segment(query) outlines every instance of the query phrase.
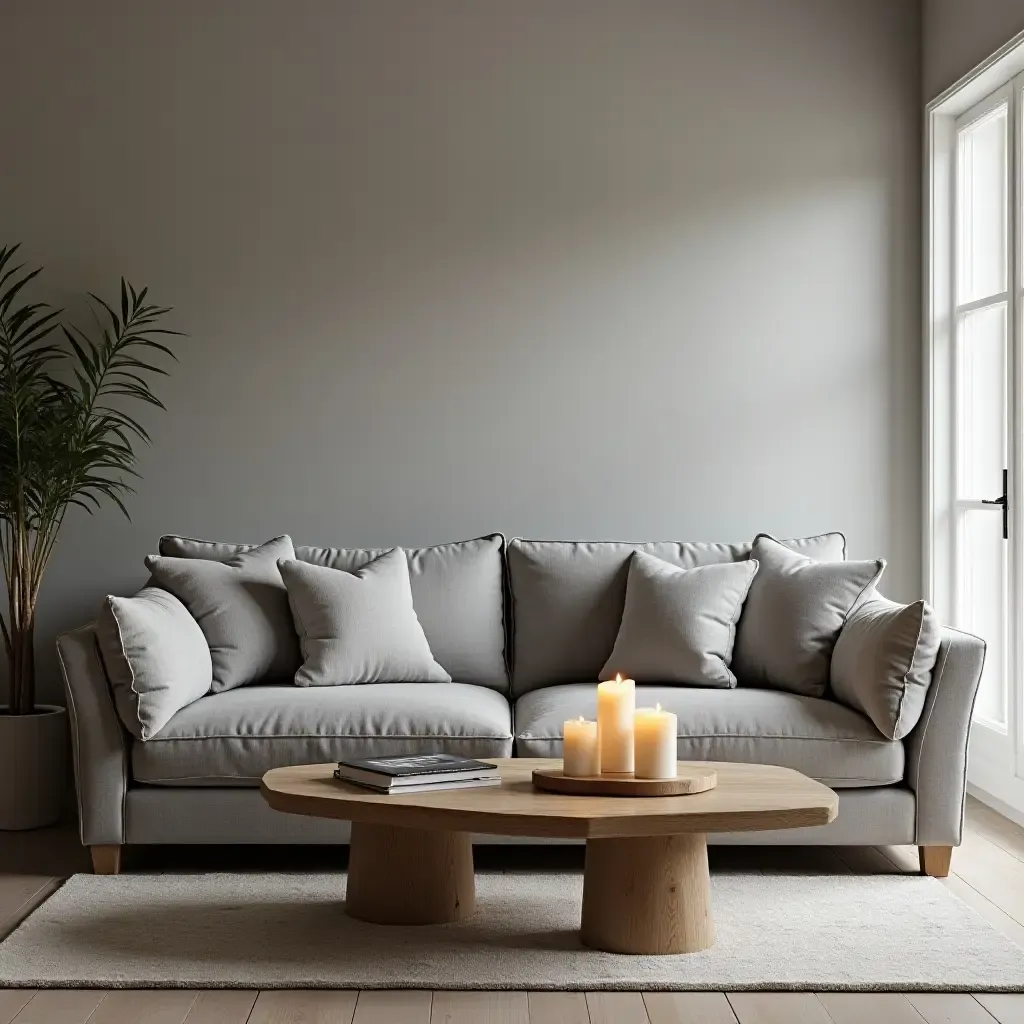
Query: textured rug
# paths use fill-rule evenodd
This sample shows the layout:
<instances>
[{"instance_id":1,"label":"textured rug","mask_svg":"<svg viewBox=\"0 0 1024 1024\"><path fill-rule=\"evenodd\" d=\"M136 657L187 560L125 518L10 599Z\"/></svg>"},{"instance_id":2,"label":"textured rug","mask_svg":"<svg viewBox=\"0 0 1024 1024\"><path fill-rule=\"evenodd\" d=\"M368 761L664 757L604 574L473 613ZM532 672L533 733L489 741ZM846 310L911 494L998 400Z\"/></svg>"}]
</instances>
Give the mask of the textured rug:
<instances>
[{"instance_id":1,"label":"textured rug","mask_svg":"<svg viewBox=\"0 0 1024 1024\"><path fill-rule=\"evenodd\" d=\"M587 951L578 940L582 880L578 874L484 873L478 875L478 911L466 924L422 927L383 927L353 921L343 913L344 874L132 874L115 877L75 875L0 946L0 985L36 987L148 987L522 989L1024 991L1024 952L933 879L909 876L715 874L712 881L718 941L710 951L684 956L626 956Z\"/></svg>"}]
</instances>

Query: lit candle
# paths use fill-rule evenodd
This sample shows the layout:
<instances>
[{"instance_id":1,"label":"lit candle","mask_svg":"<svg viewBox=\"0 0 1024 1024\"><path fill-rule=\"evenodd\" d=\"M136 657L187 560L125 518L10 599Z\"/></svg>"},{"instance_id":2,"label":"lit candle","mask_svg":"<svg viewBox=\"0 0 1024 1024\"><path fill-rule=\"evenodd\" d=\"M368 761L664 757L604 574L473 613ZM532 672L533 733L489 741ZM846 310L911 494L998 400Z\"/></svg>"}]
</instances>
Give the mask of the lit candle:
<instances>
[{"instance_id":1,"label":"lit candle","mask_svg":"<svg viewBox=\"0 0 1024 1024\"><path fill-rule=\"evenodd\" d=\"M658 703L655 708L641 708L636 710L634 718L635 753L635 777L649 779L668 779L677 777L677 715L663 710Z\"/></svg>"},{"instance_id":2,"label":"lit candle","mask_svg":"<svg viewBox=\"0 0 1024 1024\"><path fill-rule=\"evenodd\" d=\"M600 751L598 743L598 730L596 721L587 721L581 715L578 720L565 721L563 728L563 771L565 775L582 777L600 775Z\"/></svg>"},{"instance_id":3,"label":"lit candle","mask_svg":"<svg viewBox=\"0 0 1024 1024\"><path fill-rule=\"evenodd\" d=\"M635 681L617 675L615 680L600 682L598 686L598 718L597 722L601 772L607 774L628 774L634 771L634 737Z\"/></svg>"}]
</instances>

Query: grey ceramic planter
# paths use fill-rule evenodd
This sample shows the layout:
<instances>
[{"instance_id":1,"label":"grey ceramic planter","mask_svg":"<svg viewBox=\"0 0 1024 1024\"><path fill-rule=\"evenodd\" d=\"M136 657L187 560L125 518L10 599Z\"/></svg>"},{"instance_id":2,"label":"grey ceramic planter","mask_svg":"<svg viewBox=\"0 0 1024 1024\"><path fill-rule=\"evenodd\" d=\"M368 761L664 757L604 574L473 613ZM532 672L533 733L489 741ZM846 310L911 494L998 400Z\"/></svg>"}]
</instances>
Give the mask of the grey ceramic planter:
<instances>
[{"instance_id":1,"label":"grey ceramic planter","mask_svg":"<svg viewBox=\"0 0 1024 1024\"><path fill-rule=\"evenodd\" d=\"M33 714L18 716L8 714L8 707L0 706L0 830L22 830L42 827L54 823L60 816L67 783L67 742L68 730L66 709L58 706L40 705Z\"/></svg>"}]
</instances>

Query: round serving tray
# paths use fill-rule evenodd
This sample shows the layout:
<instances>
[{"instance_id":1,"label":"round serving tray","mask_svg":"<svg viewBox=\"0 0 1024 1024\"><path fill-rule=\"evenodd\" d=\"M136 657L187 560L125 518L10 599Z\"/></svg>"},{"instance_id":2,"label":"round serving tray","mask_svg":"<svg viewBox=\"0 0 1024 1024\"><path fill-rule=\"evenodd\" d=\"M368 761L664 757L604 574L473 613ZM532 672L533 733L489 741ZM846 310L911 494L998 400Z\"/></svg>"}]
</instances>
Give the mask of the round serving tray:
<instances>
[{"instance_id":1,"label":"round serving tray","mask_svg":"<svg viewBox=\"0 0 1024 1024\"><path fill-rule=\"evenodd\" d=\"M594 795L624 797L654 797L692 795L713 789L718 781L715 769L694 767L680 762L677 777L673 779L637 779L631 775L568 776L564 774L561 768L537 768L532 773L533 786L538 790L573 795Z\"/></svg>"}]
</instances>

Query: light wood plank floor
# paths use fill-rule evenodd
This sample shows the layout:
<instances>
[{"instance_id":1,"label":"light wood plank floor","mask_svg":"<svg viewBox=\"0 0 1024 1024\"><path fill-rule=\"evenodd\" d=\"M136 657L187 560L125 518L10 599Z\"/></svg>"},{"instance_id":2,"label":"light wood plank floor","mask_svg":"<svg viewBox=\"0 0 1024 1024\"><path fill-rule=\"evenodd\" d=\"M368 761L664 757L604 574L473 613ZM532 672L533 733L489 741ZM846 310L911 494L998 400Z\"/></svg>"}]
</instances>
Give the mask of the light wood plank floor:
<instances>
[{"instance_id":1,"label":"light wood plank floor","mask_svg":"<svg viewBox=\"0 0 1024 1024\"><path fill-rule=\"evenodd\" d=\"M863 1024L1024 1024L1024 995L791 993L645 993L353 991L272 991L258 992L0 990L0 1024ZM974 800L968 801L965 843L954 853L949 888L1015 941L1024 946L1024 830ZM0 936L7 934L70 874L90 868L72 825L32 833L0 835ZM712 870L801 871L812 873L896 873L918 870L914 847L712 849ZM322 868L331 851L189 849L132 852L127 867L252 868L296 867L296 858L310 857ZM567 865L580 851L552 848L542 855ZM484 849L482 858L512 855Z\"/></svg>"}]
</instances>

